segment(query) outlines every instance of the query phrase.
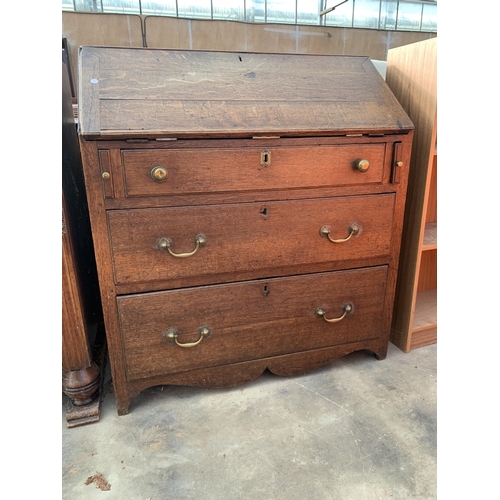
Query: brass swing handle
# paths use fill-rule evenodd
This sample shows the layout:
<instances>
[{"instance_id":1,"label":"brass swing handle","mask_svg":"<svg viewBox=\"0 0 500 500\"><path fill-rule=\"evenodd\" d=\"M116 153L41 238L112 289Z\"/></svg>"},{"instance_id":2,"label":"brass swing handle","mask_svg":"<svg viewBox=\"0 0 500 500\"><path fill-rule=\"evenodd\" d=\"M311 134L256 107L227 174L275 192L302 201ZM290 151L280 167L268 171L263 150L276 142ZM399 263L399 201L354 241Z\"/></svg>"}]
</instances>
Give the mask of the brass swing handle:
<instances>
[{"instance_id":1,"label":"brass swing handle","mask_svg":"<svg viewBox=\"0 0 500 500\"><path fill-rule=\"evenodd\" d=\"M172 240L169 238L162 238L159 240L157 245L159 250L164 252L167 251L173 256L179 258L184 258L189 257L195 254L200 247L204 246L208 242L204 234L198 234L195 239L195 247L193 251L185 253L178 253L180 254L175 253L171 250Z\"/></svg>"},{"instance_id":2,"label":"brass swing handle","mask_svg":"<svg viewBox=\"0 0 500 500\"><path fill-rule=\"evenodd\" d=\"M347 237L342 239L332 239L330 236L330 231L329 227L325 225L321 227L320 232L320 236L323 237L327 237L330 242L335 243L342 243L347 241L354 235L358 234L360 230L360 226L356 223L352 223L349 227L349 233Z\"/></svg>"},{"instance_id":3,"label":"brass swing handle","mask_svg":"<svg viewBox=\"0 0 500 500\"><path fill-rule=\"evenodd\" d=\"M329 323L335 323L340 321L344 319L347 314L351 313L353 308L352 304L349 303L344 306L343 310L343 314L339 317L330 319L326 318L326 312L323 308L318 307L315 312L315 315L320 318L321 317L326 321Z\"/></svg>"},{"instance_id":4,"label":"brass swing handle","mask_svg":"<svg viewBox=\"0 0 500 500\"><path fill-rule=\"evenodd\" d=\"M178 330L172 327L168 329L165 333L165 337L168 341L175 342L179 347L188 348L194 347L198 345L203 339L211 333L211 331L208 327L204 326L205 327L200 327L199 332L199 338L197 341L190 343L181 343L177 340L178 338Z\"/></svg>"}]
</instances>

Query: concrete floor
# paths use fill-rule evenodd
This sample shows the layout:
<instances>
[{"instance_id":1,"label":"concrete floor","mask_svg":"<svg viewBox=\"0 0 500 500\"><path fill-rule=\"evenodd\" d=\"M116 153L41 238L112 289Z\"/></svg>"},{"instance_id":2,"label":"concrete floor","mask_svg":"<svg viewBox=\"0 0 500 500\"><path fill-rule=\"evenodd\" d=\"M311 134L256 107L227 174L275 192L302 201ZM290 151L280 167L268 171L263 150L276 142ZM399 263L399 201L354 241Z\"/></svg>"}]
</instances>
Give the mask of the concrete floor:
<instances>
[{"instance_id":1,"label":"concrete floor","mask_svg":"<svg viewBox=\"0 0 500 500\"><path fill-rule=\"evenodd\" d=\"M63 396L62 415L63 499L200 500L278 499L322 500L437 499L436 442L437 346L433 344L405 354L390 343L387 358L380 362L367 352L353 353L305 376L282 378L266 372L257 380L234 389L222 390L166 386L147 389L132 401L130 415L117 416L111 381L107 382L108 393L103 396L100 422L70 429L66 428L65 412L67 399ZM100 472L110 486L110 491L102 491L93 483L86 485L86 479Z\"/></svg>"}]
</instances>

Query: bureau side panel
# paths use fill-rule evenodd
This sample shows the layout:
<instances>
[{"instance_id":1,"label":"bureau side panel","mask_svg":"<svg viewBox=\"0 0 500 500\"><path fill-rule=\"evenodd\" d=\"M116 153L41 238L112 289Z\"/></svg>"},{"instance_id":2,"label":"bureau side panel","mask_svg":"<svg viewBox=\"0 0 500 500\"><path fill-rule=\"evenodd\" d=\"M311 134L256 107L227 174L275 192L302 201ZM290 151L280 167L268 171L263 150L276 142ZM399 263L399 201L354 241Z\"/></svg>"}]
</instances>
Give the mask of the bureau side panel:
<instances>
[{"instance_id":1,"label":"bureau side panel","mask_svg":"<svg viewBox=\"0 0 500 500\"><path fill-rule=\"evenodd\" d=\"M102 185L102 176L97 147L94 142L80 138L80 142L91 226L97 267L106 334L115 394L119 413L127 413L130 400L126 384L122 337L121 338L115 295L115 289L113 277L112 258L104 201L104 193Z\"/></svg>"},{"instance_id":2,"label":"bureau side panel","mask_svg":"<svg viewBox=\"0 0 500 500\"><path fill-rule=\"evenodd\" d=\"M401 161L403 165L400 172L399 182L396 186L396 191L392 229L391 250L389 264L387 285L385 307L383 322L383 334L381 338L381 344L380 351L382 354L378 357L383 359L387 351L391 328L396 292L401 244L407 191L410 166L410 160L414 133L411 130L410 133L402 137L401 146L394 150L392 161L393 169L396 162Z\"/></svg>"}]
</instances>

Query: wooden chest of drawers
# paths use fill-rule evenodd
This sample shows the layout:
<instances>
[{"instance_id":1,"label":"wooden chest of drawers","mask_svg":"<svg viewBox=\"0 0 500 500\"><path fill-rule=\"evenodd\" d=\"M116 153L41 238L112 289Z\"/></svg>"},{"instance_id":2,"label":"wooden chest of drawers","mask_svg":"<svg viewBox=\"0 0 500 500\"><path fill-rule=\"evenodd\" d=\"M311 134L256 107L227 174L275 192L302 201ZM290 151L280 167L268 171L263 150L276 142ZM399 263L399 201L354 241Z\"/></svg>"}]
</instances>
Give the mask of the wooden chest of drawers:
<instances>
[{"instance_id":1,"label":"wooden chest of drawers","mask_svg":"<svg viewBox=\"0 0 500 500\"><path fill-rule=\"evenodd\" d=\"M411 122L367 57L353 57L85 47L80 49L79 76L79 130L111 366L119 415L128 412L131 399L147 387L164 384L231 386L256 378L266 369L280 375L302 374L351 352L365 349L384 359L389 338L413 130Z\"/></svg>"}]
</instances>

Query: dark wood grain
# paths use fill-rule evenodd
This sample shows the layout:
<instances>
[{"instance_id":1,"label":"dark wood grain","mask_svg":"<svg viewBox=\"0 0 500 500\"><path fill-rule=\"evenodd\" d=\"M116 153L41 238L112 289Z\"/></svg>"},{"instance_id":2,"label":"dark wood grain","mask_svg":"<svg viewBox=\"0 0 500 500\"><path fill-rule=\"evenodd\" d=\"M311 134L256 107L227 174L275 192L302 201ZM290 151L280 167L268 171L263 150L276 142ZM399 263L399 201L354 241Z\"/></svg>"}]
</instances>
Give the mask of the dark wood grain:
<instances>
[{"instance_id":1,"label":"dark wood grain","mask_svg":"<svg viewBox=\"0 0 500 500\"><path fill-rule=\"evenodd\" d=\"M99 287L110 361L111 370L118 407L122 404L128 405L129 398L124 369L125 367L122 352L123 347L119 327L116 305L111 256L104 202L104 193L102 187L102 178L97 147L95 143L83 140L80 138L81 153L84 166L85 182L87 198L90 210L90 218L95 255L99 277Z\"/></svg>"},{"instance_id":2,"label":"dark wood grain","mask_svg":"<svg viewBox=\"0 0 500 500\"><path fill-rule=\"evenodd\" d=\"M241 272L259 269L266 274L274 267L338 261L345 261L389 255L390 251L394 195L379 195L299 201L133 210L109 212L108 218L112 244L115 282L121 284L214 275L230 272ZM204 234L208 242L189 258L178 258L158 249L158 242L162 237L172 240L171 250L175 253L191 252L195 247L195 236ZM341 239L348 237L351 223L359 224L360 232L344 243L333 243L320 235L321 226L328 225L332 238Z\"/></svg>"},{"instance_id":3,"label":"dark wood grain","mask_svg":"<svg viewBox=\"0 0 500 500\"><path fill-rule=\"evenodd\" d=\"M255 269L251 271L231 272L214 275L200 275L175 279L171 278L158 281L142 283L116 284L115 288L117 295L125 295L153 291L170 290L178 288L190 287L194 286L237 282L256 279L269 276L269 270ZM329 261L321 263L311 263L303 265L298 265L291 263L288 265L281 265L279 261L272 269L272 275L275 277L282 277L291 275L342 270L348 266L352 268L369 267L387 264L387 256L381 256L379 257L350 260L347 265L345 261Z\"/></svg>"},{"instance_id":4,"label":"dark wood grain","mask_svg":"<svg viewBox=\"0 0 500 500\"><path fill-rule=\"evenodd\" d=\"M114 190L114 178L116 177L111 175L112 170L110 160L110 150L99 150L99 158L101 167L102 183L104 193L106 198L114 198L115 195ZM107 174L109 177L107 178L103 177Z\"/></svg>"},{"instance_id":5,"label":"dark wood grain","mask_svg":"<svg viewBox=\"0 0 500 500\"><path fill-rule=\"evenodd\" d=\"M125 132L130 136L142 136L145 130L149 131L146 135L150 137L238 137L250 137L259 133L273 135L299 136L316 135L330 135L350 133L368 133L371 129L366 126L366 116L373 116L378 122L378 128L385 133L404 128L399 122L389 121L384 105L376 102L366 103L355 100L348 102L325 101L314 103L307 100L296 102L286 100L277 102L231 101L152 101L148 100L140 101L132 100L104 100L100 102L99 130L89 131L88 135L116 136Z\"/></svg>"},{"instance_id":6,"label":"dark wood grain","mask_svg":"<svg viewBox=\"0 0 500 500\"><path fill-rule=\"evenodd\" d=\"M308 199L329 198L348 195L394 194L397 190L393 186L385 184L370 184L366 185L337 186L317 188L307 188L287 189L281 185L281 189L254 191L236 191L221 193L204 192L189 194L178 194L167 196L134 197L105 199L105 208L111 210L149 208L178 207L244 203L299 200Z\"/></svg>"},{"instance_id":7,"label":"dark wood grain","mask_svg":"<svg viewBox=\"0 0 500 500\"><path fill-rule=\"evenodd\" d=\"M350 103L354 92L361 101L373 100L373 91L363 83L367 75L357 63L353 71L340 73L318 71L319 63L301 65L301 74L297 76L295 66L289 65L288 71L276 72L276 68L266 64L267 68L241 69L231 66L224 72L212 64L202 72L183 72L179 78L179 73L172 73L172 77L166 79L164 68L142 70L132 67L119 70L100 71L100 99L105 100L130 100L145 99L162 102L165 98L165 87L168 86L169 100L187 102L227 101L229 96L231 101L248 101L269 103L273 101L284 102L284 95L292 95L295 101L310 102L322 102L329 98L324 89L335 89L330 98L332 102ZM227 94L228 86L236 91L233 95ZM344 85L348 77L351 82L351 89Z\"/></svg>"},{"instance_id":8,"label":"dark wood grain","mask_svg":"<svg viewBox=\"0 0 500 500\"><path fill-rule=\"evenodd\" d=\"M94 241L118 413L127 414L132 398L148 387L165 383L227 388L255 378L266 369L281 375L299 375L356 350L369 349L381 360L386 357L394 300L413 125L367 57L331 56L84 47L82 51L81 112L85 113L80 132ZM196 234L204 234L208 242L189 258L177 258L158 248L159 238L170 238L172 252L182 253L194 250ZM195 342L201 326L209 326L212 333L194 348L182 348L164 338L168 327L177 328L179 343ZM362 226L359 234L338 245L320 236L320 226L329 225L333 239L347 237L352 221ZM322 305L329 317L340 316L347 300L354 304L354 312L333 325L313 314ZM159 164L169 171L166 183L153 182L150 169ZM355 170L357 160L368 159L371 167L365 174ZM271 152L270 166L259 164L263 149ZM400 161L398 183L391 182L396 160ZM110 184L103 183L102 173L109 167Z\"/></svg>"},{"instance_id":9,"label":"dark wood grain","mask_svg":"<svg viewBox=\"0 0 500 500\"><path fill-rule=\"evenodd\" d=\"M192 149L195 144L197 148L202 148L207 151L211 149L228 149L239 150L243 148L289 147L306 146L310 147L323 146L370 144L385 144L401 140L401 133L385 134L380 134L371 129L370 133L362 134L358 133L332 137L326 136L318 136L293 138L269 136L260 133L250 138L242 138L236 141L232 138L219 138L215 139L200 137L195 142L191 139L154 138L150 139L144 138L128 138L127 134L122 134L120 139L113 139L101 138L97 144L99 149L138 149L142 150L159 149Z\"/></svg>"},{"instance_id":10,"label":"dark wood grain","mask_svg":"<svg viewBox=\"0 0 500 500\"><path fill-rule=\"evenodd\" d=\"M99 72L99 56L93 51L84 50L80 46L79 53L79 69L78 74L79 78L78 87L78 123L79 131L90 129L100 129L100 113L99 90L99 82L98 78Z\"/></svg>"},{"instance_id":11,"label":"dark wood grain","mask_svg":"<svg viewBox=\"0 0 500 500\"><path fill-rule=\"evenodd\" d=\"M114 161L111 176L114 182L128 184L133 193L152 192L147 196L134 196L106 199L106 207L110 209L213 204L326 197L351 194L396 192L396 186L390 183L392 164L393 141L401 141L401 135L378 137L357 136L353 137L322 138L230 140L198 140L152 141L137 143L128 143L124 141L103 141L98 145L115 156L121 152L122 162ZM278 161L274 155L270 167L255 171L252 165L245 169L230 159L238 154L251 163L256 151L269 150L273 153L282 149L288 152L286 164ZM150 175L152 164L146 165L141 160L146 159L162 161L173 157L181 160L183 167L166 165L171 179L162 184L154 183ZM355 151L376 152L376 156L367 155L371 161L370 169L365 174L351 169ZM203 152L196 155L210 171L200 172L188 163L189 153L198 150ZM216 161L218 156L213 151L223 151L231 165L207 165L206 156ZM352 152L353 157L342 156L348 162L338 164L339 158L334 154L337 150ZM273 190L261 183L260 190L255 189L259 175L273 183ZM188 194L181 188L187 185L194 186L199 192ZM302 163L297 161L292 154L296 151L302 151ZM308 161L307 150L315 151L314 161ZM202 184L204 180L217 191L203 189ZM382 170L380 174L380 150L384 148ZM176 179L178 188L171 187L172 177ZM290 180L297 186L310 186L290 188ZM116 196L125 196L121 190ZM303 174L302 179L298 176L298 170ZM323 165L322 160L327 160L329 164ZM248 148L250 153L242 154ZM324 146L326 153L321 151Z\"/></svg>"},{"instance_id":12,"label":"dark wood grain","mask_svg":"<svg viewBox=\"0 0 500 500\"><path fill-rule=\"evenodd\" d=\"M283 148L279 147L249 148L244 150L216 149L207 151L198 149L180 150L123 151L127 196L150 196L212 192L273 190L281 188L292 189L296 188L381 183L383 173L385 144L364 145ZM166 181L159 183L154 181L151 176L151 169L156 166L163 166L168 174ZM370 162L369 169L364 173L356 169L357 162L364 159ZM269 156L270 164L266 166L261 165L261 156L265 150Z\"/></svg>"},{"instance_id":13,"label":"dark wood grain","mask_svg":"<svg viewBox=\"0 0 500 500\"><path fill-rule=\"evenodd\" d=\"M62 82L62 210L63 217L62 232L62 390L69 398L66 415L67 426L81 425L99 419L99 393L102 363L95 357L97 344L105 344L102 328L102 311L99 298L98 280L93 248L88 206L85 191L82 162L80 154L72 104L71 89L67 69L63 63Z\"/></svg>"},{"instance_id":14,"label":"dark wood grain","mask_svg":"<svg viewBox=\"0 0 500 500\"><path fill-rule=\"evenodd\" d=\"M227 52L162 50L155 49L143 50L115 48L82 47L80 57L80 98L81 133L89 137L109 133L126 132L131 138L147 129L151 136L189 137L204 134L223 136L247 136L256 133L268 133L292 135L334 135L348 131L365 131L371 128L388 131L409 131L413 126L367 57L270 54L246 54Z\"/></svg>"},{"instance_id":15,"label":"dark wood grain","mask_svg":"<svg viewBox=\"0 0 500 500\"><path fill-rule=\"evenodd\" d=\"M92 356L90 343L92 339L89 336L89 326L84 305L84 299L73 247L70 235L67 231L67 217L64 217L64 227L62 233L62 328L63 368L68 371L81 369L90 366L92 362ZM65 210L64 193L63 195L63 214Z\"/></svg>"},{"instance_id":16,"label":"dark wood grain","mask_svg":"<svg viewBox=\"0 0 500 500\"><path fill-rule=\"evenodd\" d=\"M373 352L377 356L379 344L378 340L368 340L317 349L310 351L288 354L233 364L200 369L133 380L129 381L130 394L132 398L136 396L145 389L149 387L164 385L180 385L213 388L231 388L253 380L260 376L267 369L279 376L296 376L305 374L352 352L365 350ZM128 403L124 408L126 414L128 411Z\"/></svg>"},{"instance_id":17,"label":"dark wood grain","mask_svg":"<svg viewBox=\"0 0 500 500\"><path fill-rule=\"evenodd\" d=\"M128 378L132 379L231 363L363 340L379 338L383 308L387 267L367 269L254 281L236 284L201 287L118 298L121 326L125 344ZM194 348L182 348L164 338L166 330L172 327L177 329L180 343L193 342L199 338L199 328L205 326L211 328L211 334ZM353 311L338 323L328 323L315 315L316 308L322 307L330 318L341 316L346 303L353 304Z\"/></svg>"}]
</instances>

